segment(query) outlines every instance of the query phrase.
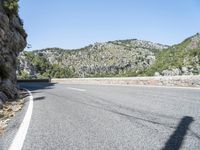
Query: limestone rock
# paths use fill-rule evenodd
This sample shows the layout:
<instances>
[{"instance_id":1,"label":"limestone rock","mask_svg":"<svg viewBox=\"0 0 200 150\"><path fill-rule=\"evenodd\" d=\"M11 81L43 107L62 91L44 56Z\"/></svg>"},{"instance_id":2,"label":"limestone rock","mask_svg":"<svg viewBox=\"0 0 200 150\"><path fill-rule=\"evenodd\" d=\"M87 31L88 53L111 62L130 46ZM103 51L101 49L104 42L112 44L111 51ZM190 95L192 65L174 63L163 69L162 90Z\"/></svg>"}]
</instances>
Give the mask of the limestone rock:
<instances>
[{"instance_id":1,"label":"limestone rock","mask_svg":"<svg viewBox=\"0 0 200 150\"><path fill-rule=\"evenodd\" d=\"M159 72L155 72L154 76L160 76L160 73Z\"/></svg>"},{"instance_id":2,"label":"limestone rock","mask_svg":"<svg viewBox=\"0 0 200 150\"><path fill-rule=\"evenodd\" d=\"M163 69L162 74L164 76L176 76L181 75L181 70L177 68L174 69L164 70Z\"/></svg>"}]
</instances>

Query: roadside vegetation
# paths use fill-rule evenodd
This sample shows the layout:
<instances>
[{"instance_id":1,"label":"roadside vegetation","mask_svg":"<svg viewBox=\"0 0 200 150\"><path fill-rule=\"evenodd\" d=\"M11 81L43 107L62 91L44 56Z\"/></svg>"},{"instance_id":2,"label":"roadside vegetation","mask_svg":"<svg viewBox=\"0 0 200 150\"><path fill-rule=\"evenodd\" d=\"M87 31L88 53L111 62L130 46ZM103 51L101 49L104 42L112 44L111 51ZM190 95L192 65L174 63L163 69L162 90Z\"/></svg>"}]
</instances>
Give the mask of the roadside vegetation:
<instances>
[{"instance_id":1,"label":"roadside vegetation","mask_svg":"<svg viewBox=\"0 0 200 150\"><path fill-rule=\"evenodd\" d=\"M19 6L18 3L19 0L3 0L3 7L8 15L11 16L18 13Z\"/></svg>"}]
</instances>

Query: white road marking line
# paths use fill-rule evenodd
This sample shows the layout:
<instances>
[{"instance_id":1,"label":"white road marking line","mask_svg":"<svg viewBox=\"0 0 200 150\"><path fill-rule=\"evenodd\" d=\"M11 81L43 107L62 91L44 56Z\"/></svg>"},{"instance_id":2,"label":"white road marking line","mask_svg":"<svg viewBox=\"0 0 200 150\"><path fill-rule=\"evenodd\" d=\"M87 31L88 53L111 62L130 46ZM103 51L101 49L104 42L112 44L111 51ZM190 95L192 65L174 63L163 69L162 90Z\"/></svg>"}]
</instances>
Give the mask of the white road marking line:
<instances>
[{"instance_id":1,"label":"white road marking line","mask_svg":"<svg viewBox=\"0 0 200 150\"><path fill-rule=\"evenodd\" d=\"M16 135L15 136L13 141L12 142L11 147L10 145L9 150L21 150L23 146L24 141L27 133L31 118L33 107L33 97L30 91L27 90L30 96L29 96L30 98L29 105L27 109L27 111L23 120L20 126Z\"/></svg>"},{"instance_id":2,"label":"white road marking line","mask_svg":"<svg viewBox=\"0 0 200 150\"><path fill-rule=\"evenodd\" d=\"M85 89L81 89L77 88L67 87L67 89L72 90L84 92L87 91Z\"/></svg>"}]
</instances>

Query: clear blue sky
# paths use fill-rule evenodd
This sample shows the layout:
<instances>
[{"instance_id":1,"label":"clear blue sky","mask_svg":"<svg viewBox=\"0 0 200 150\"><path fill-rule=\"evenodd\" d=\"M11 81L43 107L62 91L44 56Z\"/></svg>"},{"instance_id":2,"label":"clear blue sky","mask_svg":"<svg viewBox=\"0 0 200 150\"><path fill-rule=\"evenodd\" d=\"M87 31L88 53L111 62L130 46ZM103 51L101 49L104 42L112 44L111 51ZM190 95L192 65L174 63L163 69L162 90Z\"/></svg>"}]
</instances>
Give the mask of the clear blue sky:
<instances>
[{"instance_id":1,"label":"clear blue sky","mask_svg":"<svg viewBox=\"0 0 200 150\"><path fill-rule=\"evenodd\" d=\"M130 39L134 38L156 42L171 45L180 42L184 39L200 31L200 0L57 0L20 0L20 15L24 22L25 28L28 34L28 42L32 45L32 49L38 49L50 47L71 48L78 48L97 42L102 42L121 39Z\"/></svg>"}]
</instances>

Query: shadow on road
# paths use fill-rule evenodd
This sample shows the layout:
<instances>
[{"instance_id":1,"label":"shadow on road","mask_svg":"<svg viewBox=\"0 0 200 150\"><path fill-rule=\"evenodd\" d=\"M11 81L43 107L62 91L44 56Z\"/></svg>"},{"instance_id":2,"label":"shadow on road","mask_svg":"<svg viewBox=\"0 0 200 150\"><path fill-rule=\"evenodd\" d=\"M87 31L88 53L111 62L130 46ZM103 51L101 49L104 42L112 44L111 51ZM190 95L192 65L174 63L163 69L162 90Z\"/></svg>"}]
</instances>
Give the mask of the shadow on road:
<instances>
[{"instance_id":1,"label":"shadow on road","mask_svg":"<svg viewBox=\"0 0 200 150\"><path fill-rule=\"evenodd\" d=\"M42 93L42 91L38 91L38 90L53 89L55 85L55 83L41 82L21 82L19 83L18 84L19 88L22 89L26 89L30 90L32 94ZM30 95L29 94L26 90L21 90L20 94L22 98L24 98ZM38 97L34 97L33 100L36 101L45 100L45 96L42 96Z\"/></svg>"},{"instance_id":2,"label":"shadow on road","mask_svg":"<svg viewBox=\"0 0 200 150\"><path fill-rule=\"evenodd\" d=\"M186 137L187 132L189 129L190 124L194 121L192 117L186 116L182 118L179 124L174 132L170 137L168 141L166 142L165 147L161 150L178 150L180 149L183 142L185 135Z\"/></svg>"},{"instance_id":3,"label":"shadow on road","mask_svg":"<svg viewBox=\"0 0 200 150\"><path fill-rule=\"evenodd\" d=\"M36 83L34 82L20 82L22 83L18 83L18 84L20 88L24 88L30 90L31 92L34 91L44 89L52 89L55 85L57 83L46 83L40 82L42 83L38 82Z\"/></svg>"},{"instance_id":4,"label":"shadow on road","mask_svg":"<svg viewBox=\"0 0 200 150\"><path fill-rule=\"evenodd\" d=\"M40 96L42 97L37 97L32 100L36 101L43 100L45 99L45 96Z\"/></svg>"}]
</instances>

